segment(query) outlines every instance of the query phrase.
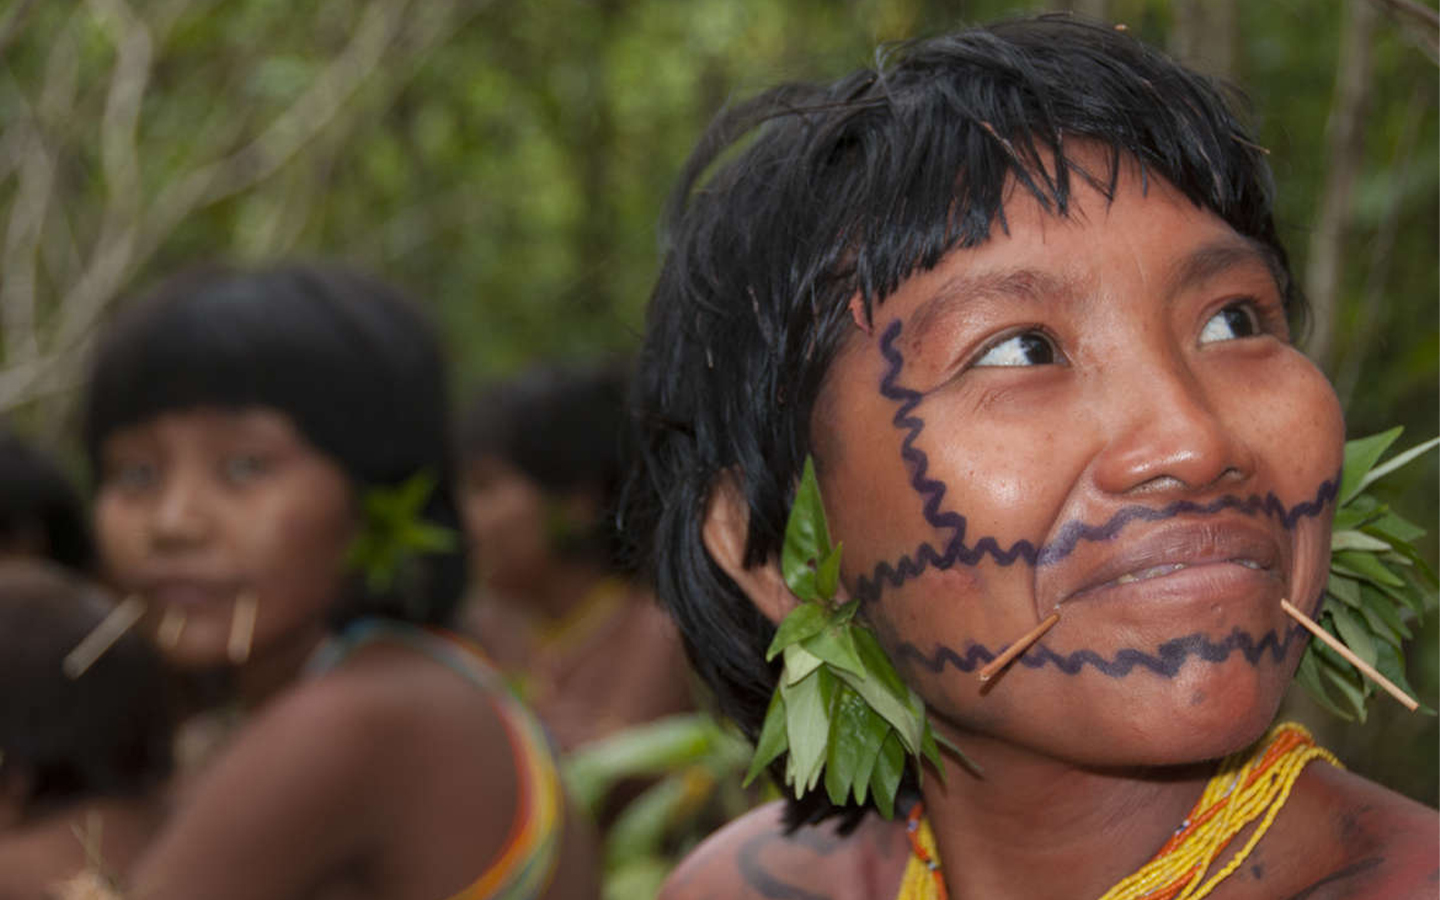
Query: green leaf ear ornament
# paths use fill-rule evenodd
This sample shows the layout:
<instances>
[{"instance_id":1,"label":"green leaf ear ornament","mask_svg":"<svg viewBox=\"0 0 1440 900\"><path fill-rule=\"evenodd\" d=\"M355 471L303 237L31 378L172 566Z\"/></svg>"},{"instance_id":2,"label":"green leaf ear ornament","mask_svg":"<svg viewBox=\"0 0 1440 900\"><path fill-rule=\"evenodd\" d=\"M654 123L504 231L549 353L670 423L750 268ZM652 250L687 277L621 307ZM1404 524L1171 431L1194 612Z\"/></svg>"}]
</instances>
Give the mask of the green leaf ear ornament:
<instances>
[{"instance_id":1,"label":"green leaf ear ornament","mask_svg":"<svg viewBox=\"0 0 1440 900\"><path fill-rule=\"evenodd\" d=\"M1317 623L1326 632L1344 644L1352 654L1408 695L1415 696L1405 677L1404 642L1413 636L1410 628L1436 607L1437 577L1413 544L1427 532L1399 515L1367 491L1374 483L1440 446L1440 437L1426 441L1379 464L1380 458L1404 431L1399 426L1382 433L1347 442L1332 531L1330 575ZM1345 719L1363 721L1377 685L1362 675L1362 669L1320 640L1310 642L1295 677L1322 707ZM1433 716L1436 711L1422 706L1424 712Z\"/></svg>"},{"instance_id":2,"label":"green leaf ear ornament","mask_svg":"<svg viewBox=\"0 0 1440 900\"><path fill-rule=\"evenodd\" d=\"M822 782L831 801L840 806L850 797L862 805L869 796L885 818L893 818L896 795L906 766L912 766L919 777L927 760L943 780L940 743L973 769L974 765L933 730L920 696L903 682L873 632L857 619L858 601L836 603L842 547L832 544L812 460L808 456L787 524L781 562L783 577L800 604L779 624L766 658L783 657L783 668L762 727L745 781L746 785L785 753L785 785L799 798Z\"/></svg>"},{"instance_id":3,"label":"green leaf ear ornament","mask_svg":"<svg viewBox=\"0 0 1440 900\"><path fill-rule=\"evenodd\" d=\"M454 530L426 521L422 514L437 485L436 476L427 470L421 470L397 485L370 487L361 496L361 521L359 530L348 551L347 565L362 574L369 589L378 593L390 590L407 567L421 556L452 551L459 538Z\"/></svg>"}]
</instances>

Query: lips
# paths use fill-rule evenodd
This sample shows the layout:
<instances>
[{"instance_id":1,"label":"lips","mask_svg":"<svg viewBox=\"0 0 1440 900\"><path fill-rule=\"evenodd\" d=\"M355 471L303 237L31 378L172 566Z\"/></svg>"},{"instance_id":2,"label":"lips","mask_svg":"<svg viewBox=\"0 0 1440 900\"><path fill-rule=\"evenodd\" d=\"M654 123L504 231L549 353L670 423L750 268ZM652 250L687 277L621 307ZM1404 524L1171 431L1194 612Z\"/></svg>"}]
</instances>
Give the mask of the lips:
<instances>
[{"instance_id":1,"label":"lips","mask_svg":"<svg viewBox=\"0 0 1440 900\"><path fill-rule=\"evenodd\" d=\"M205 579L179 578L161 578L147 581L140 591L141 595L151 602L163 606L176 606L194 608L209 605L230 604L238 594L238 588L234 582Z\"/></svg>"},{"instance_id":2,"label":"lips","mask_svg":"<svg viewBox=\"0 0 1440 900\"><path fill-rule=\"evenodd\" d=\"M1260 579L1279 580L1280 545L1269 530L1249 520L1233 521L1184 521L1163 525L1131 538L1122 537L1109 544L1097 544L1093 552L1071 569L1064 581L1077 586L1063 593L1063 603L1123 589L1161 588L1167 581L1231 574L1242 579Z\"/></svg>"}]
</instances>

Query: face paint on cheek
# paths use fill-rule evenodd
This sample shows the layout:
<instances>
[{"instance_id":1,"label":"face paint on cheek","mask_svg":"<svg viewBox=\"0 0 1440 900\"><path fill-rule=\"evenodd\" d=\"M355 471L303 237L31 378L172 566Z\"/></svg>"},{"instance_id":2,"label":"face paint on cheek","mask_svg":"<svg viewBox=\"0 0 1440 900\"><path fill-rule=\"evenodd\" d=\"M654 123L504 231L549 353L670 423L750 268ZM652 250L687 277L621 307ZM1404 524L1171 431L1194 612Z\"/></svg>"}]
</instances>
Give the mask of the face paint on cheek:
<instances>
[{"instance_id":1,"label":"face paint on cheek","mask_svg":"<svg viewBox=\"0 0 1440 900\"><path fill-rule=\"evenodd\" d=\"M1315 486L1313 495L1289 506L1275 494L1225 495L1209 501L1178 500L1162 507L1138 505L1124 507L1102 523L1066 522L1048 544L1021 539L1007 546L993 535L967 538L968 520L959 512L944 505L950 486L930 474L930 457L918 445L927 423L916 412L924 395L901 384L905 361L897 342L903 327L898 320L887 325L878 346L887 366L879 384L879 395L896 406L892 424L901 434L899 454L927 527L950 535L939 545L922 540L913 551L871 563L869 573L855 577L856 595L865 604L880 602L883 593L910 586L906 604L887 604L881 627L897 663L915 674L940 675L948 666L968 675L994 662L1009 645L967 641L961 648L939 641L927 652L902 635L942 631L923 611L924 605L951 601L984 603L988 581L979 565L983 560L1005 569L1013 565L1032 567L1060 564L1084 544L1114 541L1131 525L1177 518L1237 514L1275 521L1293 537L1292 563L1286 566L1291 595L1305 598L1307 607L1317 605L1325 583L1328 526L1338 492L1339 472ZM1173 680L1189 660L1218 664L1239 656L1251 665L1283 664L1300 642L1301 626L1293 624L1260 631L1235 627L1227 633L1192 632L1149 646L1124 646L1103 652L1088 648L1059 652L1038 638L1015 661L1029 669L1051 668L1072 677L1088 670L1116 679L1142 671ZM1048 610L1036 610L1039 622Z\"/></svg>"}]
</instances>

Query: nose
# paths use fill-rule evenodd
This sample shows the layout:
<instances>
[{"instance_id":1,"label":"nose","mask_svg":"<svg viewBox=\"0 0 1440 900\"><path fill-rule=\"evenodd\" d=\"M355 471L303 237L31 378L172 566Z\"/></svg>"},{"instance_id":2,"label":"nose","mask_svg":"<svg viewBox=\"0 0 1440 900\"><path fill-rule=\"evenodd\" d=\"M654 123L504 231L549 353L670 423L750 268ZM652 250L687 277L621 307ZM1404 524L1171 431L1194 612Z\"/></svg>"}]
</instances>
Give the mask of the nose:
<instances>
[{"instance_id":1,"label":"nose","mask_svg":"<svg viewBox=\"0 0 1440 900\"><path fill-rule=\"evenodd\" d=\"M165 478L150 517L150 538L156 549L175 549L202 543L208 534L209 524L205 506L205 486L201 477L196 473L180 469L171 473Z\"/></svg>"},{"instance_id":2,"label":"nose","mask_svg":"<svg viewBox=\"0 0 1440 900\"><path fill-rule=\"evenodd\" d=\"M1124 386L1108 385L1112 415L1109 426L1111 434L1094 465L1096 485L1105 492L1117 495L1202 491L1218 483L1242 482L1254 472L1254 460L1246 445L1194 372L1178 361L1164 367L1150 367L1143 373L1131 373Z\"/></svg>"}]
</instances>

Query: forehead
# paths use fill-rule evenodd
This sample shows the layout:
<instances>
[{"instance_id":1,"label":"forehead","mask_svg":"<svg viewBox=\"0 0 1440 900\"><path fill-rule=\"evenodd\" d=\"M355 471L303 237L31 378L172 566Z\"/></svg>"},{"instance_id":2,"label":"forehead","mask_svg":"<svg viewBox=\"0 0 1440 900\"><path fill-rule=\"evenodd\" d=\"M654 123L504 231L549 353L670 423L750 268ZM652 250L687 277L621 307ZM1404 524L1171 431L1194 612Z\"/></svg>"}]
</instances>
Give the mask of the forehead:
<instances>
[{"instance_id":1,"label":"forehead","mask_svg":"<svg viewBox=\"0 0 1440 900\"><path fill-rule=\"evenodd\" d=\"M875 316L877 323L905 317L907 333L918 337L938 320L998 304L1015 303L1028 305L1104 295L1115 283L1141 284L1157 302L1163 302L1185 288L1227 272L1242 272L1279 290L1283 268L1270 248L1240 234L1214 213L1194 203L1163 179L1130 161L1122 166L1112 192L1075 177L1069 207L1061 213L1041 203L1028 191L1012 183L1001 214L986 243L950 251L934 269L911 276L883 301Z\"/></svg>"}]
</instances>

